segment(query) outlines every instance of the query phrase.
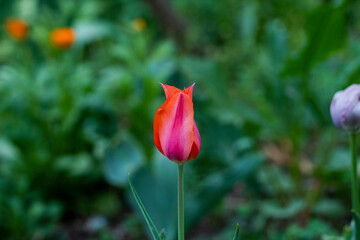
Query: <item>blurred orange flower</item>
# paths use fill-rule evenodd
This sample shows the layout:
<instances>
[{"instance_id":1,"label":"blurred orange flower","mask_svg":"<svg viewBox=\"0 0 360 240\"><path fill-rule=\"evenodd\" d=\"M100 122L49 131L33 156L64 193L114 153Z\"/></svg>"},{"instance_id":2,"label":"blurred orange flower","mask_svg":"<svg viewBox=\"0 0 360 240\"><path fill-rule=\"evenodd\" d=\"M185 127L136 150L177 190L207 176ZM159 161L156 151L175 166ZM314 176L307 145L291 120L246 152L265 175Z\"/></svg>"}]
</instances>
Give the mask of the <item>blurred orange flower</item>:
<instances>
[{"instance_id":1,"label":"blurred orange flower","mask_svg":"<svg viewBox=\"0 0 360 240\"><path fill-rule=\"evenodd\" d=\"M71 28L59 28L53 30L50 35L50 39L54 46L55 46L62 49L66 49L71 47L75 41L75 31Z\"/></svg>"},{"instance_id":2,"label":"blurred orange flower","mask_svg":"<svg viewBox=\"0 0 360 240\"><path fill-rule=\"evenodd\" d=\"M146 21L142 18L137 18L133 20L131 25L134 30L138 32L139 32L143 31L146 27Z\"/></svg>"},{"instance_id":3,"label":"blurred orange flower","mask_svg":"<svg viewBox=\"0 0 360 240\"><path fill-rule=\"evenodd\" d=\"M13 39L21 41L25 39L27 39L26 38L28 34L28 26L26 22L24 20L20 19L12 18L10 18L5 21L5 28L7 32Z\"/></svg>"}]
</instances>

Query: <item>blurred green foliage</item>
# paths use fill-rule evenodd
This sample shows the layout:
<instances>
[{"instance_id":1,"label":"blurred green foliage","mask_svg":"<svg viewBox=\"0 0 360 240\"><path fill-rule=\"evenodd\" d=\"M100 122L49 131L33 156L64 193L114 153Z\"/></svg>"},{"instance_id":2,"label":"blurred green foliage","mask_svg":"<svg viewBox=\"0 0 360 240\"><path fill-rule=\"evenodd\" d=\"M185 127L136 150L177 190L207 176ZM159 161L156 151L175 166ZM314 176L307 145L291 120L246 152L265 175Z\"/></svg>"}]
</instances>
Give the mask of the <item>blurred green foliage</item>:
<instances>
[{"instance_id":1,"label":"blurred green foliage","mask_svg":"<svg viewBox=\"0 0 360 240\"><path fill-rule=\"evenodd\" d=\"M198 158L186 165L186 227L190 239L231 239L236 221L240 224L240 239L335 239L348 229L350 217L349 172L350 161L346 136L332 126L329 114L329 104L335 91L360 80L359 3L348 0L268 0L221 0L177 0L167 1L186 26L186 35L180 43L167 34L169 26L149 5L151 1L99 0L76 1L66 0L0 0L0 22L12 17L25 19L31 27L26 41L18 42L9 37L3 27L0 33L0 234L3 239L143 239L150 234L128 186L129 172L139 195L158 229L164 228L168 240L174 239L176 234L176 166L157 151L153 144L152 125L154 113L165 99L159 81L182 89L195 82L194 95L195 118L204 144ZM53 28L69 26L76 31L76 40L71 49L57 50L50 42L49 34ZM141 31L132 28L132 21L137 18L145 19L146 27Z\"/></svg>"}]
</instances>

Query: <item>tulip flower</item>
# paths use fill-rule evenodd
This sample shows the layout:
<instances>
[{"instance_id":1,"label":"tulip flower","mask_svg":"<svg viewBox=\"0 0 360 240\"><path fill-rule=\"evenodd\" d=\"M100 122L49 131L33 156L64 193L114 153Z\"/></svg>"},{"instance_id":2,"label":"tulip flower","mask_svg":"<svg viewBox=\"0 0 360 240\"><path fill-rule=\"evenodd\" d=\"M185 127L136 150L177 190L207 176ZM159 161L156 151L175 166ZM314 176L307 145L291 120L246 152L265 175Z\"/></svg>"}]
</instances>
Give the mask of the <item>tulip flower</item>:
<instances>
[{"instance_id":1,"label":"tulip flower","mask_svg":"<svg viewBox=\"0 0 360 240\"><path fill-rule=\"evenodd\" d=\"M197 157L201 147L201 141L199 132L194 119L194 114L192 98L194 84L182 91L172 86L161 84L164 90L167 99L164 103L156 112L154 120L154 141L158 150L169 159L177 163L178 165L178 240L184 240L184 210L183 171L184 163Z\"/></svg>"},{"instance_id":2,"label":"tulip flower","mask_svg":"<svg viewBox=\"0 0 360 240\"><path fill-rule=\"evenodd\" d=\"M75 41L75 31L71 28L59 28L54 30L53 30L50 35L50 39L53 45L61 49L66 49L71 47Z\"/></svg>"},{"instance_id":3,"label":"tulip flower","mask_svg":"<svg viewBox=\"0 0 360 240\"><path fill-rule=\"evenodd\" d=\"M344 90L337 92L334 96L332 101L330 110L332 119L334 124L340 129L348 131L352 133L358 132L360 129L360 84L353 84Z\"/></svg>"},{"instance_id":4,"label":"tulip flower","mask_svg":"<svg viewBox=\"0 0 360 240\"><path fill-rule=\"evenodd\" d=\"M155 113L154 122L154 141L157 148L164 156L177 163L178 167L178 240L185 240L184 221L184 199L183 176L183 172L185 163L196 158L199 153L201 146L201 142L200 135L194 120L194 114L192 98L194 84L191 86L183 90L178 89L172 86L161 84L164 90L166 96L166 100ZM139 206L145 218L154 239L158 240L165 239L164 235L159 234L156 228L139 197L133 185L129 175L129 181L130 187L135 199ZM239 240L239 225L237 225L233 240Z\"/></svg>"},{"instance_id":5,"label":"tulip flower","mask_svg":"<svg viewBox=\"0 0 360 240\"><path fill-rule=\"evenodd\" d=\"M28 26L26 22L24 20L20 19L11 18L11 19L6 20L5 24L5 28L8 34L14 39L20 41L25 40L28 34Z\"/></svg>"},{"instance_id":6,"label":"tulip flower","mask_svg":"<svg viewBox=\"0 0 360 240\"><path fill-rule=\"evenodd\" d=\"M177 163L182 164L195 158L199 153L201 146L201 141L199 132L194 119L194 114L192 98L193 89L194 85L187 88L182 91L172 86L161 84L165 92L166 98L167 98L165 102L156 112L154 120L154 141L158 150L169 159Z\"/></svg>"},{"instance_id":7,"label":"tulip flower","mask_svg":"<svg viewBox=\"0 0 360 240\"><path fill-rule=\"evenodd\" d=\"M356 138L356 134L360 128L360 84L353 84L344 90L336 93L333 98L331 103L330 110L331 115L334 125L339 128L346 131L350 134L351 158L351 185L352 189L351 193L352 197L352 208L356 215L358 215L360 211L359 198L358 177L357 174L357 159ZM354 228L353 233L353 239L360 240L360 234L357 228Z\"/></svg>"}]
</instances>

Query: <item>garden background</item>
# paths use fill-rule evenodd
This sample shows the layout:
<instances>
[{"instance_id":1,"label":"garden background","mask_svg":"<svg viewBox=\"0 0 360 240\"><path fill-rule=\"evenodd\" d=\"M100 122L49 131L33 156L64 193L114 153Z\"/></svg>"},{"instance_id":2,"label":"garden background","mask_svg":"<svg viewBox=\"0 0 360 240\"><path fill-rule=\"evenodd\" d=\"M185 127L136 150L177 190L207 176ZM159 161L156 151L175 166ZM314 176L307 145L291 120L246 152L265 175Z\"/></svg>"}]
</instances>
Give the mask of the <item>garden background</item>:
<instances>
[{"instance_id":1,"label":"garden background","mask_svg":"<svg viewBox=\"0 0 360 240\"><path fill-rule=\"evenodd\" d=\"M166 100L159 82L183 89L195 82L194 95L195 118L202 140L202 148L198 158L186 164L185 197L187 240L216 240L231 239L236 223L240 224L241 239L300 240L320 239L324 235L340 235L350 220L350 159L347 135L334 127L328 112L334 92L360 80L360 2L348 0L194 0L0 0L0 189L0 239L93 239L106 240L119 239L134 240L150 238L146 225L128 186L128 172L147 209L159 229L164 228L169 240L176 239L176 164L163 157L154 147L152 126L155 110ZM49 39L50 31L61 26L74 28L76 38L71 49L57 49ZM25 41L16 41L5 31L4 22L10 18L23 18L30 27Z\"/></svg>"}]
</instances>

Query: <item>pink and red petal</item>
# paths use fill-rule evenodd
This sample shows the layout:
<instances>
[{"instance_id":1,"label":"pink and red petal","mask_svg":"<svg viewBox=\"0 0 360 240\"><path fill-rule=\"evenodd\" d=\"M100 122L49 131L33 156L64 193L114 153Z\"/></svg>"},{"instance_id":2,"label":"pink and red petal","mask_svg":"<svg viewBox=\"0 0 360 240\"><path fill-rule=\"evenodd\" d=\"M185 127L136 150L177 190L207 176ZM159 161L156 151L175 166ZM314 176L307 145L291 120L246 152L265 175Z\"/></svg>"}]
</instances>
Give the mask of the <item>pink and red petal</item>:
<instances>
[{"instance_id":1,"label":"pink and red petal","mask_svg":"<svg viewBox=\"0 0 360 240\"><path fill-rule=\"evenodd\" d=\"M186 161L188 157L191 150L193 139L192 133L193 129L193 105L191 100L189 96L183 93L179 93L177 104L175 117L173 123L172 129L171 130L170 137L168 140L167 153L170 159L174 159L180 161Z\"/></svg>"},{"instance_id":2,"label":"pink and red petal","mask_svg":"<svg viewBox=\"0 0 360 240\"><path fill-rule=\"evenodd\" d=\"M181 90L175 87L168 85L167 85L160 83L163 88L167 99L171 98L173 96L177 93L181 92Z\"/></svg>"},{"instance_id":3,"label":"pink and red petal","mask_svg":"<svg viewBox=\"0 0 360 240\"><path fill-rule=\"evenodd\" d=\"M164 109L160 108L156 111L155 115L154 120L153 130L154 128L154 141L155 145L159 151L163 154L164 154L160 141L159 131L160 127L162 124L162 118L163 110Z\"/></svg>"},{"instance_id":4,"label":"pink and red petal","mask_svg":"<svg viewBox=\"0 0 360 240\"><path fill-rule=\"evenodd\" d=\"M195 84L194 82L191 86L183 90L183 92L189 96L191 100L192 98L193 88Z\"/></svg>"}]
</instances>

